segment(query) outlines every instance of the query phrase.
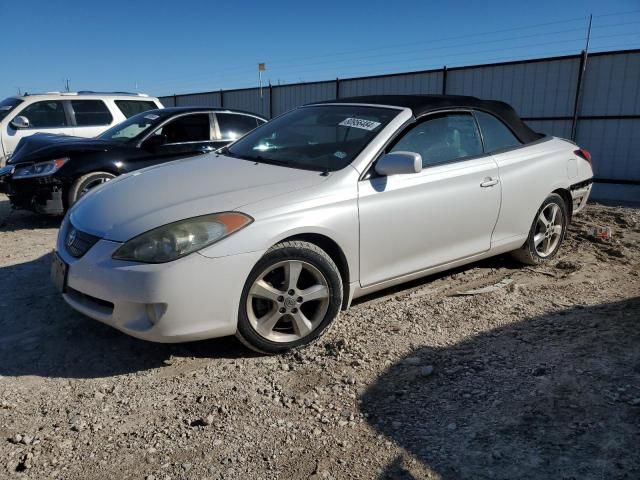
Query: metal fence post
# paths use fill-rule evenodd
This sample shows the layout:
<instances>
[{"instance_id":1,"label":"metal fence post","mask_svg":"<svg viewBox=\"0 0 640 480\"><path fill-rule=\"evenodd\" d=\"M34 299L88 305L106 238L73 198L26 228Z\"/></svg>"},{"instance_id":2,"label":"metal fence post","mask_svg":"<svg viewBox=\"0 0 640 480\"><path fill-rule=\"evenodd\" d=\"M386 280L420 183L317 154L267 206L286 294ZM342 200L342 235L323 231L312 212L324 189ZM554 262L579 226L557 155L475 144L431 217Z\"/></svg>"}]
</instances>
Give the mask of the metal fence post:
<instances>
[{"instance_id":1,"label":"metal fence post","mask_svg":"<svg viewBox=\"0 0 640 480\"><path fill-rule=\"evenodd\" d=\"M442 95L446 95L447 79L447 74L448 70L446 64L443 68L442 83Z\"/></svg>"},{"instance_id":2,"label":"metal fence post","mask_svg":"<svg viewBox=\"0 0 640 480\"><path fill-rule=\"evenodd\" d=\"M272 119L273 117L273 88L271 83L269 80L269 119Z\"/></svg>"},{"instance_id":3,"label":"metal fence post","mask_svg":"<svg viewBox=\"0 0 640 480\"><path fill-rule=\"evenodd\" d=\"M174 107L178 106L177 103L177 95L174 93L173 97L174 105L173 105Z\"/></svg>"},{"instance_id":4,"label":"metal fence post","mask_svg":"<svg viewBox=\"0 0 640 480\"><path fill-rule=\"evenodd\" d=\"M581 99L582 87L586 70L587 53L585 49L581 53L579 69L576 86L576 91L574 101L574 105L572 122L571 135L571 140L575 141L577 134L577 128L579 120L580 101Z\"/></svg>"},{"instance_id":5,"label":"metal fence post","mask_svg":"<svg viewBox=\"0 0 640 480\"><path fill-rule=\"evenodd\" d=\"M220 95L220 108L224 108L224 92L221 88L219 93Z\"/></svg>"},{"instance_id":6,"label":"metal fence post","mask_svg":"<svg viewBox=\"0 0 640 480\"><path fill-rule=\"evenodd\" d=\"M340 98L340 79L338 78L336 78L336 89L335 98L338 99Z\"/></svg>"}]
</instances>

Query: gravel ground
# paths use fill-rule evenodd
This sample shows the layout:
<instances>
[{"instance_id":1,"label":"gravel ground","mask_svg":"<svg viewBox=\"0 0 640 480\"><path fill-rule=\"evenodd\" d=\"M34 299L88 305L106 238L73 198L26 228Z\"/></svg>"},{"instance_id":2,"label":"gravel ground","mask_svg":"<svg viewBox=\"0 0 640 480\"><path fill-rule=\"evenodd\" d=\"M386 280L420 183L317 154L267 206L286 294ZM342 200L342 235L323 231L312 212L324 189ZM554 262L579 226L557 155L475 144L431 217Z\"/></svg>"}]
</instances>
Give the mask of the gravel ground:
<instances>
[{"instance_id":1,"label":"gravel ground","mask_svg":"<svg viewBox=\"0 0 640 480\"><path fill-rule=\"evenodd\" d=\"M192 479L351 478L555 478L640 479L640 211L591 205L576 219L559 257L546 267L524 268L502 256L359 300L317 345L284 357L260 357L247 351L232 338L177 345L158 345L135 340L70 310L49 285L48 270L57 221L10 210L5 197L0 196L0 478L101 478ZM586 230L593 225L613 227L613 241L591 238Z\"/></svg>"}]
</instances>

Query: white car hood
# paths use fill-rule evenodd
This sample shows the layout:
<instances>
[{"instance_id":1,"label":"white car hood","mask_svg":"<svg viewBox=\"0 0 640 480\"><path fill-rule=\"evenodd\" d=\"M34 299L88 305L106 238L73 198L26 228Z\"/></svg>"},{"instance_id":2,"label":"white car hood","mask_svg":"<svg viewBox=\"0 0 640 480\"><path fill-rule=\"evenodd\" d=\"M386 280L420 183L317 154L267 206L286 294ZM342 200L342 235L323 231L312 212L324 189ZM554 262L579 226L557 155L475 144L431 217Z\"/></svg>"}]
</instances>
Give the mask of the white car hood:
<instances>
[{"instance_id":1,"label":"white car hood","mask_svg":"<svg viewBox=\"0 0 640 480\"><path fill-rule=\"evenodd\" d=\"M123 242L154 228L187 218L218 212L230 211L261 200L316 185L328 178L316 172L253 162L216 154L210 154L175 161L131 173L108 182L83 198L70 211L70 222L80 230L108 240Z\"/></svg>"}]
</instances>

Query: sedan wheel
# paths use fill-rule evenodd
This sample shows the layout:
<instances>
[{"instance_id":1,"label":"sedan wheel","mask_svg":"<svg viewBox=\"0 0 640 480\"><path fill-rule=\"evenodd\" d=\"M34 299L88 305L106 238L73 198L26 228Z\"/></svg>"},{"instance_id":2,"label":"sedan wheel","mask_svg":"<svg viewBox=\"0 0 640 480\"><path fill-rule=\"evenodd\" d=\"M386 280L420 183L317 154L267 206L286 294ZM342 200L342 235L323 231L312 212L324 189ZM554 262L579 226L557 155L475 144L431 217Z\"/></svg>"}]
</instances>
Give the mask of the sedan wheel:
<instances>
[{"instance_id":1,"label":"sedan wheel","mask_svg":"<svg viewBox=\"0 0 640 480\"><path fill-rule=\"evenodd\" d=\"M240 306L237 337L250 348L265 353L275 353L311 343L323 333L338 314L342 301L342 282L336 265L326 253L315 245L305 242L283 242L270 249L252 271L246 283Z\"/></svg>"},{"instance_id":2,"label":"sedan wheel","mask_svg":"<svg viewBox=\"0 0 640 480\"><path fill-rule=\"evenodd\" d=\"M564 216L559 205L555 203L550 203L544 207L537 217L536 226L536 231L533 238L535 250L541 258L545 258L552 254L556 249L562 238L564 230Z\"/></svg>"},{"instance_id":3,"label":"sedan wheel","mask_svg":"<svg viewBox=\"0 0 640 480\"><path fill-rule=\"evenodd\" d=\"M72 206L81 198L93 189L114 178L116 176L108 172L92 172L80 177L74 181L70 188L68 196L68 207Z\"/></svg>"},{"instance_id":4,"label":"sedan wheel","mask_svg":"<svg viewBox=\"0 0 640 480\"><path fill-rule=\"evenodd\" d=\"M286 260L269 267L259 276L249 291L246 307L249 320L254 329L263 337L274 342L288 342L301 339L310 334L321 322L328 309L329 299L329 290L327 281L320 271L309 263L296 260Z\"/></svg>"},{"instance_id":5,"label":"sedan wheel","mask_svg":"<svg viewBox=\"0 0 640 480\"><path fill-rule=\"evenodd\" d=\"M551 194L542 204L535 217L526 242L520 249L512 252L512 256L521 262L529 265L533 265L543 263L554 257L557 253L565 236L569 216L567 211L567 207L562 197L557 194Z\"/></svg>"}]
</instances>

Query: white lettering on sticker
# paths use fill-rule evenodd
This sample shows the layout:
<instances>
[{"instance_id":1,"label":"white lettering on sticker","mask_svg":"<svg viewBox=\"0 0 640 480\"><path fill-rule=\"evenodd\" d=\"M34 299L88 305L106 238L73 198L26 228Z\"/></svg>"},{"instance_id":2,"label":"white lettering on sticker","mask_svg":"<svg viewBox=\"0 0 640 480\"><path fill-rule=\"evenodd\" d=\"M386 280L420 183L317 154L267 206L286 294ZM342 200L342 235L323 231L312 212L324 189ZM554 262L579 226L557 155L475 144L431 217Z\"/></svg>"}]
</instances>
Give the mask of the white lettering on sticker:
<instances>
[{"instance_id":1,"label":"white lettering on sticker","mask_svg":"<svg viewBox=\"0 0 640 480\"><path fill-rule=\"evenodd\" d=\"M341 126L352 127L362 129L369 131L375 130L382 123L374 121L364 119L352 118L347 118L338 124Z\"/></svg>"}]
</instances>

